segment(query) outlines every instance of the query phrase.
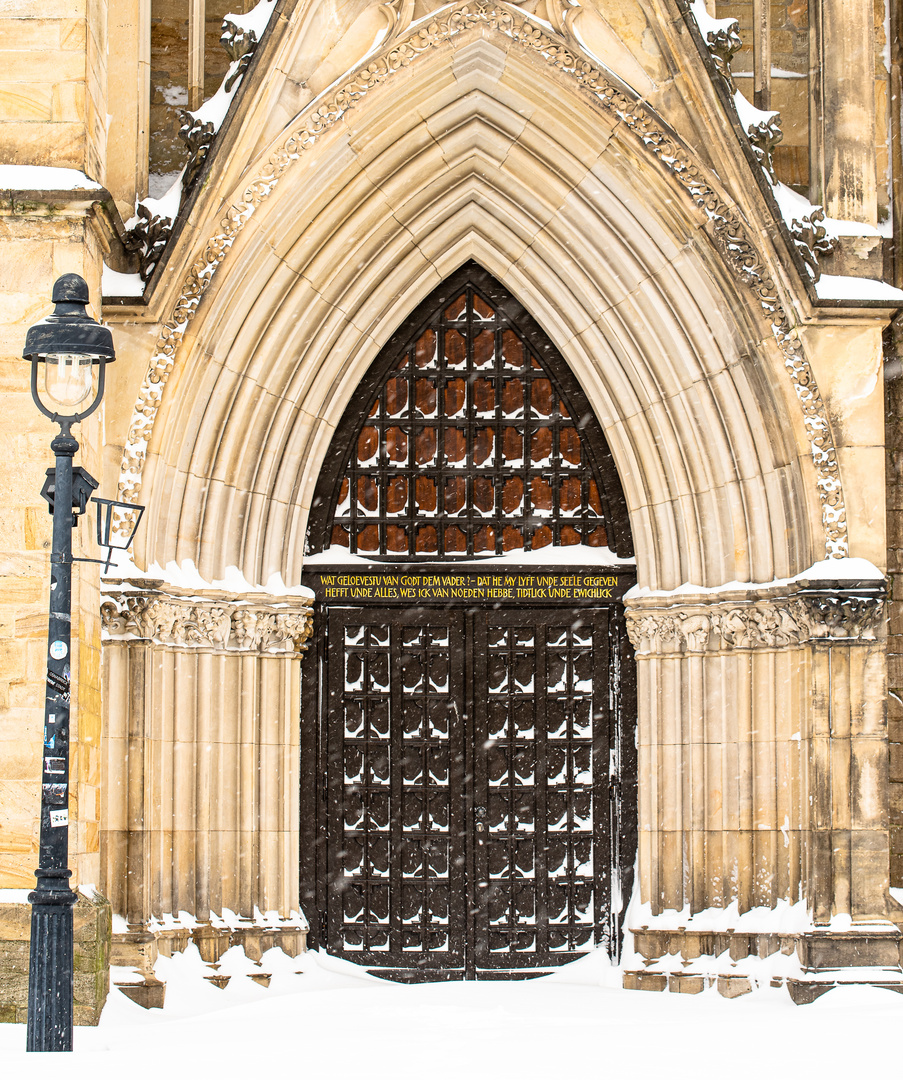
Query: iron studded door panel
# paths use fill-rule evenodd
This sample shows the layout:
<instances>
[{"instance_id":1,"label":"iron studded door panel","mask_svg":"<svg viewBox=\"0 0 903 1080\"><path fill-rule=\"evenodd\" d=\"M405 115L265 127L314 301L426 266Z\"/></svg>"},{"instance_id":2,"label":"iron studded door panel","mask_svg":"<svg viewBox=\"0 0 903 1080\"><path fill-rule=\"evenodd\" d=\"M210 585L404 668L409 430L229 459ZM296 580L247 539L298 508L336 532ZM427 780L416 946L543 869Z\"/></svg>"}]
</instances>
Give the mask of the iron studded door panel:
<instances>
[{"instance_id":1,"label":"iron studded door panel","mask_svg":"<svg viewBox=\"0 0 903 1080\"><path fill-rule=\"evenodd\" d=\"M475 685L483 690L474 710L476 730L473 842L474 965L478 969L537 967L557 964L599 944L610 945L610 933L609 670L608 611L543 610L481 612L475 621Z\"/></svg>"},{"instance_id":2,"label":"iron studded door panel","mask_svg":"<svg viewBox=\"0 0 903 1080\"><path fill-rule=\"evenodd\" d=\"M327 747L328 855L327 941L330 951L361 962L385 967L454 969L463 967L465 947L465 858L463 812L463 613L450 611L412 612L342 609L330 612Z\"/></svg>"},{"instance_id":3,"label":"iron studded door panel","mask_svg":"<svg viewBox=\"0 0 903 1080\"><path fill-rule=\"evenodd\" d=\"M616 946L615 914L611 910L614 787L608 772L614 759L610 705L618 697L616 649L610 649L608 609L458 610L438 607L415 610L331 609L328 623L326 759L327 783L327 944L330 951L373 967L420 972L428 978L456 972L468 976L561 964L596 945Z\"/></svg>"}]
</instances>

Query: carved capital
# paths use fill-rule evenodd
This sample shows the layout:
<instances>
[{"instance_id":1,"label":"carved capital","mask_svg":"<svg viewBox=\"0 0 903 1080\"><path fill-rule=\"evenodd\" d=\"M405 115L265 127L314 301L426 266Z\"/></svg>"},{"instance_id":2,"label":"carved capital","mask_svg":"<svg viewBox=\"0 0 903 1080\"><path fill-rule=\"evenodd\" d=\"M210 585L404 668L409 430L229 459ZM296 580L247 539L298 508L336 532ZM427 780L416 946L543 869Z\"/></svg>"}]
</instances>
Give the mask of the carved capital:
<instances>
[{"instance_id":1,"label":"carved capital","mask_svg":"<svg viewBox=\"0 0 903 1080\"><path fill-rule=\"evenodd\" d=\"M829 592L819 590L787 591L779 595L713 596L649 597L628 601L626 613L628 634L638 655L668 655L741 650L787 648L823 642L867 643L877 640L883 626L884 596L882 589L873 588L864 590L841 590Z\"/></svg>"},{"instance_id":2,"label":"carved capital","mask_svg":"<svg viewBox=\"0 0 903 1080\"><path fill-rule=\"evenodd\" d=\"M210 591L202 595L174 590L165 593L146 581L134 581L135 589L117 588L106 591L101 608L102 628L106 638L114 640L143 640L179 648L203 648L221 652L249 653L264 656L300 657L312 633L312 601L303 597L280 598L256 594L236 597Z\"/></svg>"}]
</instances>

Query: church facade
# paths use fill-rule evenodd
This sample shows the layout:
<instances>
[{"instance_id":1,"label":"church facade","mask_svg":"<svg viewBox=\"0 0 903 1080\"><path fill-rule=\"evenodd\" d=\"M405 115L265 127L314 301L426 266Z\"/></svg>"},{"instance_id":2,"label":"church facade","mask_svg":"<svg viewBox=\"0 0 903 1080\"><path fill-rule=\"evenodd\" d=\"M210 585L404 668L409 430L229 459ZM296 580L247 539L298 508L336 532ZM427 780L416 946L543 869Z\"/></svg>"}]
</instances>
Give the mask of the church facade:
<instances>
[{"instance_id":1,"label":"church facade","mask_svg":"<svg viewBox=\"0 0 903 1080\"><path fill-rule=\"evenodd\" d=\"M194 3L188 15L155 0L85 4L23 6L0 37L14 43L1 91L4 430L6 444L0 697L0 1018L23 1019L28 903L36 863L50 526L41 492L51 432L30 402L24 331L48 311L53 279L77 271L117 345L102 410L80 427L80 456L127 527L145 507L130 556L105 571L79 563L73 596L70 846L77 887L76 1004L82 1023L99 1016L111 963L135 969L129 993L149 1006L164 1000L152 960L195 941L210 964L235 943L266 968L266 949L320 947L394 979L535 977L596 948L607 950L628 988L739 995L766 980L805 1003L841 981L902 988L903 671L897 593L902 403L895 317L903 302L897 2L640 0L261 2L235 14ZM81 528L77 555L97 557L89 527Z\"/></svg>"}]
</instances>

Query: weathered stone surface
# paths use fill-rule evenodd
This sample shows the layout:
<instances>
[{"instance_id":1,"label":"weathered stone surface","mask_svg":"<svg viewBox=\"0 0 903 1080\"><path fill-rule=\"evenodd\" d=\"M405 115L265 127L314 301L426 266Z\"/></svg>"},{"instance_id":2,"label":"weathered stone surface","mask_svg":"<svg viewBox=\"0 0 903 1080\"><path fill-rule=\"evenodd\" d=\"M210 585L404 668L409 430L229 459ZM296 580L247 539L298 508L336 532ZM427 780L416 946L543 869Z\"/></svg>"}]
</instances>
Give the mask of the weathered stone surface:
<instances>
[{"instance_id":1,"label":"weathered stone surface","mask_svg":"<svg viewBox=\"0 0 903 1080\"><path fill-rule=\"evenodd\" d=\"M76 1025L92 1025L98 1022L109 988L109 975L112 919L109 901L95 893L90 897L80 894L73 910L74 952L74 1015ZM27 1010L31 909L28 903L0 903L0 1022L26 1022Z\"/></svg>"},{"instance_id":2,"label":"weathered stone surface","mask_svg":"<svg viewBox=\"0 0 903 1080\"><path fill-rule=\"evenodd\" d=\"M611 3L559 12L515 41L504 14L410 39L403 11L342 8L314 32L280 18L280 61L248 94L248 123L233 130L146 314L119 317L124 361L114 369L103 433L87 426L83 459L109 489L145 484L152 509L139 542L139 563L194 560L209 581L238 565L252 581L299 579L310 496L336 426L364 371L423 292L468 257L484 261L548 329L591 398L625 478L642 586L659 589L787 579L829 551L903 568L901 394L894 389L886 538L880 436L882 315L818 310L786 261L761 192L736 146L683 19L653 13L654 5ZM641 898L659 907L754 906L803 895L820 917L879 909L887 872L900 884L901 717L883 735L884 679L903 691L903 574L895 575L886 667L882 626L827 598L821 623L788 604L753 603L710 619L704 610L674 612L676 632L641 636L640 785L648 807L640 853ZM275 623L262 635L229 604L201 612L183 596L166 611L117 608L104 697L109 716L101 764L99 595L87 565L76 601L77 740L72 769L73 857L80 880L102 880L101 861L119 910L145 922L152 912L253 905L289 912L297 899L297 634ZM105 4L24 0L14 25L0 24L0 157L12 161L93 169L127 214L140 191L149 111L157 166L180 165L167 146L187 69L184 4L154 4L155 26L122 36L124 70L107 63ZM0 543L20 564L0 567L0 708L4 741L23 745L0 759L0 884L29 883L34 860L35 780L48 564L46 523L33 495L48 455L22 435L38 428L16 367L24 326L42 315L54 273L82 268L96 296L103 245L91 222L64 223L60 208L13 204L3 192L2 253L13 278L0 301L0 388L6 396L0 437L11 450ZM871 0L856 0L830 13L837 48L821 67L843 101L824 132L808 130L808 96L789 78L764 89L784 114L786 156L776 164L850 217L874 224L886 103L874 96L876 40ZM823 28L786 3L769 42L777 66L804 75ZM564 54L582 56L571 18L641 95L565 67ZM216 818L223 790L249 792L262 775L279 779L261 806L241 794L241 829ZM359 76L349 76L388 18L398 17L390 56ZM79 994L93 994L104 963L81 924ZM718 934L669 940L668 955L718 956ZM730 935L729 956L766 955L786 942ZM214 44L221 8L210 0L205 68L211 76L227 63ZM882 256L879 242L853 237L842 256L866 269ZM306 93L341 86L314 119L305 114ZM203 690L217 687L230 699L215 717ZM178 776L143 768L180 755ZM270 938L246 931L246 949L263 951ZM137 72L153 86L153 102L139 99ZM223 943L201 931L197 938L212 956ZM674 976L676 990L698 987L698 977ZM280 853L249 869L252 851ZM172 372L179 400L161 396ZM748 40L734 67L753 62ZM637 986L666 977L638 973Z\"/></svg>"}]
</instances>

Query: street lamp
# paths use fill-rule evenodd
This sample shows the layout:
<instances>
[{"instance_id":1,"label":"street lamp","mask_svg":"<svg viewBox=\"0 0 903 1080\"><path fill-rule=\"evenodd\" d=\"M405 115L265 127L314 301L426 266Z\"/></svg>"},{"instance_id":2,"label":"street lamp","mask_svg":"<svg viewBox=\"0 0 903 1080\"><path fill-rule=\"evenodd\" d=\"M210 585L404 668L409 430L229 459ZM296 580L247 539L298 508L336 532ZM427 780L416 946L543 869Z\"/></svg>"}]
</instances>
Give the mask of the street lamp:
<instances>
[{"instance_id":1,"label":"street lamp","mask_svg":"<svg viewBox=\"0 0 903 1080\"><path fill-rule=\"evenodd\" d=\"M23 357L31 362L31 392L37 408L61 428L50 444L56 459L41 492L50 504L53 521L39 856L36 888L29 896L32 907L27 1024L27 1051L70 1051L72 1047L73 1003L73 908L77 897L69 886L68 849L70 662L72 531L98 483L83 469L72 465L79 444L71 433L71 427L97 410L103 395L106 365L115 359L111 332L91 318L85 310L89 297L87 283L78 274L65 274L55 282L52 294L55 312L28 329ZM43 366L43 388L38 386Z\"/></svg>"}]
</instances>

